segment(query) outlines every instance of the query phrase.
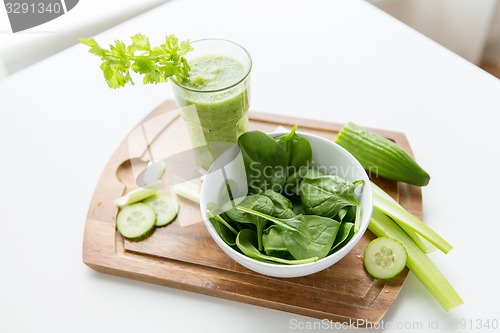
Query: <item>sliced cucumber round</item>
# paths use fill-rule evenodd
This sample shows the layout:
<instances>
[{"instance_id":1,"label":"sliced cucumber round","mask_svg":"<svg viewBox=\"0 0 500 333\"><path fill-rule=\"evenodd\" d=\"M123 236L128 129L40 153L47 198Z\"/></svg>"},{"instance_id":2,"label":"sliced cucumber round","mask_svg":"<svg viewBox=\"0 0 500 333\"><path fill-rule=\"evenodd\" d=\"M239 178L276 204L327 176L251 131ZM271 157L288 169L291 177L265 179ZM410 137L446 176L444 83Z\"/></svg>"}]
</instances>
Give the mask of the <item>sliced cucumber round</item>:
<instances>
[{"instance_id":1,"label":"sliced cucumber round","mask_svg":"<svg viewBox=\"0 0 500 333\"><path fill-rule=\"evenodd\" d=\"M118 214L116 223L118 231L126 238L133 240L141 239L149 234L155 226L156 218L156 213L150 206L143 203L136 203L123 207Z\"/></svg>"},{"instance_id":2,"label":"sliced cucumber round","mask_svg":"<svg viewBox=\"0 0 500 333\"><path fill-rule=\"evenodd\" d=\"M178 213L179 209L179 203L171 194L162 192L158 192L157 194L145 200L142 202L152 207L155 212L157 217L156 222L156 226L160 227L165 226L172 222L176 217Z\"/></svg>"},{"instance_id":3,"label":"sliced cucumber round","mask_svg":"<svg viewBox=\"0 0 500 333\"><path fill-rule=\"evenodd\" d=\"M407 255L405 248L398 242L392 239L385 237L379 237L368 244L364 252L364 265L368 273L374 278L382 280L387 280L399 275L406 265Z\"/></svg>"}]
</instances>

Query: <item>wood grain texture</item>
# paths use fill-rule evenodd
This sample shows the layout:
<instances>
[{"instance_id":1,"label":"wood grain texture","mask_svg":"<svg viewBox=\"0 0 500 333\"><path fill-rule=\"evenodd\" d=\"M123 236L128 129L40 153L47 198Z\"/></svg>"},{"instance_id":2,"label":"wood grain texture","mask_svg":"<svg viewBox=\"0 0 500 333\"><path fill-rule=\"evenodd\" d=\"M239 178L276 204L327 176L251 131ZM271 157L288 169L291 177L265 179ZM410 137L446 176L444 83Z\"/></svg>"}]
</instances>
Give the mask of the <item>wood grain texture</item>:
<instances>
[{"instance_id":1,"label":"wood grain texture","mask_svg":"<svg viewBox=\"0 0 500 333\"><path fill-rule=\"evenodd\" d=\"M148 238L140 242L126 241L115 229L115 219L118 211L113 203L114 199L135 188L135 177L147 164L151 153L157 160L190 149L190 144L185 126L177 111L174 101L166 101L147 116L136 129L132 131L117 149L106 166L96 187L88 212L83 241L83 262L95 270L138 280L308 316L342 322L356 321L360 319L372 322L380 321L398 294L408 274L408 270L389 282L374 281L364 270L362 257L365 246L374 237L368 230L354 249L338 263L325 270L306 277L283 279L270 277L255 273L239 265L222 252L205 229L198 207L180 197L181 210L178 218L167 227L159 228ZM334 123L250 112L250 128L265 131L272 131L279 125L290 127L298 123L300 131L319 135L331 140L335 138L342 125ZM411 212L421 218L422 200L420 188L383 179L372 179ZM412 155L408 141L403 133L386 131L376 131L399 144ZM171 180L166 175L163 179L165 185L171 185Z\"/></svg>"}]
</instances>

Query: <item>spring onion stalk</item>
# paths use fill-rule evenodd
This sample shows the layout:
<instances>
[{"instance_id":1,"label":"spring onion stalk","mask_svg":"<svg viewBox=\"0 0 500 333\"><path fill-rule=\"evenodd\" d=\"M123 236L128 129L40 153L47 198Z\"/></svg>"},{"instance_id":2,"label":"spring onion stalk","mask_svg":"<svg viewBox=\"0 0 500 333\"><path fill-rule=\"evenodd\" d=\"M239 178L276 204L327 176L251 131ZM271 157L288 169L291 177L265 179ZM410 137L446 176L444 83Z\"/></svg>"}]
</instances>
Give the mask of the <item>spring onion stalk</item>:
<instances>
[{"instance_id":1,"label":"spring onion stalk","mask_svg":"<svg viewBox=\"0 0 500 333\"><path fill-rule=\"evenodd\" d=\"M368 229L379 237L388 237L398 241L404 246L407 252L407 266L419 280L431 293L446 311L458 306L464 302L456 291L445 277L428 257L406 233L403 229L398 226L391 218L375 207L372 216Z\"/></svg>"},{"instance_id":2,"label":"spring onion stalk","mask_svg":"<svg viewBox=\"0 0 500 333\"><path fill-rule=\"evenodd\" d=\"M404 230L414 239L424 252L429 252L430 248L423 242L417 238L415 234L419 235L435 246L443 252L448 253L453 247L433 230L423 222L407 211L386 193L376 185L372 183L374 206L390 217Z\"/></svg>"}]
</instances>

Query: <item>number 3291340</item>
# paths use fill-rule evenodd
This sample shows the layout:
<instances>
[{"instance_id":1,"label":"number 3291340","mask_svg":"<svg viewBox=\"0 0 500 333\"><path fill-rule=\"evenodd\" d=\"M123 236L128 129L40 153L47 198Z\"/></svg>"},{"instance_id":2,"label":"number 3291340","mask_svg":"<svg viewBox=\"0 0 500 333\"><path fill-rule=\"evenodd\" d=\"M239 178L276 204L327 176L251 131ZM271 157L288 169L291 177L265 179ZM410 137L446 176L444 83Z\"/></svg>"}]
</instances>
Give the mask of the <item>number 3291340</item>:
<instances>
[{"instance_id":1,"label":"number 3291340","mask_svg":"<svg viewBox=\"0 0 500 333\"><path fill-rule=\"evenodd\" d=\"M39 14L46 13L60 13L63 9L60 3L50 3L46 4L42 3L9 3L8 1L5 5L8 14L16 14L39 13Z\"/></svg>"}]
</instances>

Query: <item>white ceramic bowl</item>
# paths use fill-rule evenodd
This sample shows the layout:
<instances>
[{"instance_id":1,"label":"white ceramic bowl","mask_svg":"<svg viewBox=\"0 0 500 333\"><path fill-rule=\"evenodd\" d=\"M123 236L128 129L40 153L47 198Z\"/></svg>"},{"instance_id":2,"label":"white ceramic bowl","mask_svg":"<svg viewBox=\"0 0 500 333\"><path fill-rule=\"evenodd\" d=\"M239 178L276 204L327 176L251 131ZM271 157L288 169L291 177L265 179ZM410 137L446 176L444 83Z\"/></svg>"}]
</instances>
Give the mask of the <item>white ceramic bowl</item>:
<instances>
[{"instance_id":1,"label":"white ceramic bowl","mask_svg":"<svg viewBox=\"0 0 500 333\"><path fill-rule=\"evenodd\" d=\"M226 188L225 177L229 180L232 194L235 198L247 195L247 184L243 160L237 146L231 148L215 161L203 182L201 193L200 207L206 228L219 247L230 257L240 264L251 270L268 276L289 278L309 275L325 269L336 263L352 250L367 229L372 212L373 206L372 189L366 173L358 161L346 150L332 141L314 135L303 133L297 133L309 140L312 148L314 165L327 168L329 174L335 174L351 181L363 179L365 184L358 186L355 195L361 205L359 230L342 249L324 258L312 263L296 265L285 265L262 262L243 255L226 244L221 238L206 215L207 205L211 203L221 205L229 200ZM272 132L268 134L274 137L285 133Z\"/></svg>"}]
</instances>

